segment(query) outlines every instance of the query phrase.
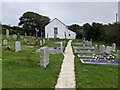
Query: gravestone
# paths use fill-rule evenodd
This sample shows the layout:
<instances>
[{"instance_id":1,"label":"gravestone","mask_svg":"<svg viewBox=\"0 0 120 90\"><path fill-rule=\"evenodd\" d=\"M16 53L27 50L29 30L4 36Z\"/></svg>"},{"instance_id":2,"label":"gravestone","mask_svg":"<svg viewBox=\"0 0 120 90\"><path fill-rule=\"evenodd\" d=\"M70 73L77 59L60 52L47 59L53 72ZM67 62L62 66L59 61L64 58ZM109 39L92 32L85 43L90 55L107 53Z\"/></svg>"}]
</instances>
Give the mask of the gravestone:
<instances>
[{"instance_id":1,"label":"gravestone","mask_svg":"<svg viewBox=\"0 0 120 90\"><path fill-rule=\"evenodd\" d=\"M60 42L60 48L62 54L63 52L63 44L64 43Z\"/></svg>"},{"instance_id":2,"label":"gravestone","mask_svg":"<svg viewBox=\"0 0 120 90\"><path fill-rule=\"evenodd\" d=\"M112 45L113 51L116 51L116 44L114 42Z\"/></svg>"},{"instance_id":3,"label":"gravestone","mask_svg":"<svg viewBox=\"0 0 120 90\"><path fill-rule=\"evenodd\" d=\"M20 37L20 33L17 33L17 39L21 38Z\"/></svg>"},{"instance_id":4,"label":"gravestone","mask_svg":"<svg viewBox=\"0 0 120 90\"><path fill-rule=\"evenodd\" d=\"M3 39L3 45L7 45L8 43L9 42L5 39L4 41Z\"/></svg>"},{"instance_id":5,"label":"gravestone","mask_svg":"<svg viewBox=\"0 0 120 90\"><path fill-rule=\"evenodd\" d=\"M45 68L46 68L49 63L49 49L46 45L46 47L42 47L40 50L40 61L39 65Z\"/></svg>"},{"instance_id":6,"label":"gravestone","mask_svg":"<svg viewBox=\"0 0 120 90\"><path fill-rule=\"evenodd\" d=\"M27 38L24 38L24 43L27 43Z\"/></svg>"},{"instance_id":7,"label":"gravestone","mask_svg":"<svg viewBox=\"0 0 120 90\"><path fill-rule=\"evenodd\" d=\"M31 36L32 36L31 32L30 35Z\"/></svg>"},{"instance_id":8,"label":"gravestone","mask_svg":"<svg viewBox=\"0 0 120 90\"><path fill-rule=\"evenodd\" d=\"M40 45L44 44L43 43L42 39L40 39Z\"/></svg>"},{"instance_id":9,"label":"gravestone","mask_svg":"<svg viewBox=\"0 0 120 90\"><path fill-rule=\"evenodd\" d=\"M92 47L92 38L89 43L89 46Z\"/></svg>"},{"instance_id":10,"label":"gravestone","mask_svg":"<svg viewBox=\"0 0 120 90\"><path fill-rule=\"evenodd\" d=\"M119 61L120 61L120 50L117 50L117 55L116 60Z\"/></svg>"},{"instance_id":11,"label":"gravestone","mask_svg":"<svg viewBox=\"0 0 120 90\"><path fill-rule=\"evenodd\" d=\"M95 45L95 51L98 52L98 45Z\"/></svg>"},{"instance_id":12,"label":"gravestone","mask_svg":"<svg viewBox=\"0 0 120 90\"><path fill-rule=\"evenodd\" d=\"M17 41L15 43L15 52L21 51L21 42Z\"/></svg>"},{"instance_id":13,"label":"gravestone","mask_svg":"<svg viewBox=\"0 0 120 90\"><path fill-rule=\"evenodd\" d=\"M25 31L24 36L27 36L27 33Z\"/></svg>"},{"instance_id":14,"label":"gravestone","mask_svg":"<svg viewBox=\"0 0 120 90\"><path fill-rule=\"evenodd\" d=\"M15 33L13 36L14 41L15 40L17 39L17 35Z\"/></svg>"},{"instance_id":15,"label":"gravestone","mask_svg":"<svg viewBox=\"0 0 120 90\"><path fill-rule=\"evenodd\" d=\"M43 44L45 44L45 39L43 39Z\"/></svg>"},{"instance_id":16,"label":"gravestone","mask_svg":"<svg viewBox=\"0 0 120 90\"><path fill-rule=\"evenodd\" d=\"M105 51L105 45L100 45L99 51L100 53L104 53Z\"/></svg>"},{"instance_id":17,"label":"gravestone","mask_svg":"<svg viewBox=\"0 0 120 90\"><path fill-rule=\"evenodd\" d=\"M48 32L47 34L47 39L49 42Z\"/></svg>"},{"instance_id":18,"label":"gravestone","mask_svg":"<svg viewBox=\"0 0 120 90\"><path fill-rule=\"evenodd\" d=\"M107 46L106 48L106 52L107 54L111 54L111 52L113 48L111 46Z\"/></svg>"},{"instance_id":19,"label":"gravestone","mask_svg":"<svg viewBox=\"0 0 120 90\"><path fill-rule=\"evenodd\" d=\"M9 38L9 30L7 28L6 33L6 38Z\"/></svg>"}]
</instances>

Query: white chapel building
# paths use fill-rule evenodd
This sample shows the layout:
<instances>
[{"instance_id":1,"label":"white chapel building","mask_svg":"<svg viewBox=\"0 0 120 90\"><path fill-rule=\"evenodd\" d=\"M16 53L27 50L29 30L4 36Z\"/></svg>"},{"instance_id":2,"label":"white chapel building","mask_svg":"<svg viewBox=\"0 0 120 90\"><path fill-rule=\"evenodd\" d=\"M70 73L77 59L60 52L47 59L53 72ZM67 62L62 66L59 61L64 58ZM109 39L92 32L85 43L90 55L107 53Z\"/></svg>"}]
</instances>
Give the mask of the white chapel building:
<instances>
[{"instance_id":1,"label":"white chapel building","mask_svg":"<svg viewBox=\"0 0 120 90\"><path fill-rule=\"evenodd\" d=\"M67 26L59 20L56 18L54 18L49 24L45 26L45 38L55 38L64 39L66 36L66 39L75 39L76 35L76 33L69 30Z\"/></svg>"}]
</instances>

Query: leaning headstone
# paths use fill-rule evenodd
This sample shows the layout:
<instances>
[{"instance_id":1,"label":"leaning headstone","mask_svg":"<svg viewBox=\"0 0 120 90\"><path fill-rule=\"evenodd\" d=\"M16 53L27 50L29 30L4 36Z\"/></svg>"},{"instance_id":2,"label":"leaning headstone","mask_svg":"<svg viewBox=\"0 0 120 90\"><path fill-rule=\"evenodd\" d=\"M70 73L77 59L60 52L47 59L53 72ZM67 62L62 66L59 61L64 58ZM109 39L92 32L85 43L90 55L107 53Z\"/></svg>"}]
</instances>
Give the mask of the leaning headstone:
<instances>
[{"instance_id":1,"label":"leaning headstone","mask_svg":"<svg viewBox=\"0 0 120 90\"><path fill-rule=\"evenodd\" d=\"M120 61L120 50L117 50L117 55L116 60L119 61Z\"/></svg>"},{"instance_id":2,"label":"leaning headstone","mask_svg":"<svg viewBox=\"0 0 120 90\"><path fill-rule=\"evenodd\" d=\"M6 33L6 38L9 38L9 30L7 28Z\"/></svg>"},{"instance_id":3,"label":"leaning headstone","mask_svg":"<svg viewBox=\"0 0 120 90\"><path fill-rule=\"evenodd\" d=\"M114 42L112 45L113 51L116 51L116 44Z\"/></svg>"},{"instance_id":4,"label":"leaning headstone","mask_svg":"<svg viewBox=\"0 0 120 90\"><path fill-rule=\"evenodd\" d=\"M111 46L107 46L106 48L106 52L107 54L111 54L112 48Z\"/></svg>"},{"instance_id":5,"label":"leaning headstone","mask_svg":"<svg viewBox=\"0 0 120 90\"><path fill-rule=\"evenodd\" d=\"M16 41L15 44L15 52L21 51L21 43L18 41Z\"/></svg>"},{"instance_id":6,"label":"leaning headstone","mask_svg":"<svg viewBox=\"0 0 120 90\"><path fill-rule=\"evenodd\" d=\"M100 45L99 53L100 51L100 53L104 53L105 51L105 45Z\"/></svg>"},{"instance_id":7,"label":"leaning headstone","mask_svg":"<svg viewBox=\"0 0 120 90\"><path fill-rule=\"evenodd\" d=\"M4 41L3 39L3 45L7 45L8 43L9 42L5 39Z\"/></svg>"},{"instance_id":8,"label":"leaning headstone","mask_svg":"<svg viewBox=\"0 0 120 90\"><path fill-rule=\"evenodd\" d=\"M13 36L14 41L15 40L17 39L17 35L15 33Z\"/></svg>"},{"instance_id":9,"label":"leaning headstone","mask_svg":"<svg viewBox=\"0 0 120 90\"><path fill-rule=\"evenodd\" d=\"M49 63L49 48L47 47L42 47L40 50L40 61L39 65L45 68L46 68Z\"/></svg>"}]
</instances>

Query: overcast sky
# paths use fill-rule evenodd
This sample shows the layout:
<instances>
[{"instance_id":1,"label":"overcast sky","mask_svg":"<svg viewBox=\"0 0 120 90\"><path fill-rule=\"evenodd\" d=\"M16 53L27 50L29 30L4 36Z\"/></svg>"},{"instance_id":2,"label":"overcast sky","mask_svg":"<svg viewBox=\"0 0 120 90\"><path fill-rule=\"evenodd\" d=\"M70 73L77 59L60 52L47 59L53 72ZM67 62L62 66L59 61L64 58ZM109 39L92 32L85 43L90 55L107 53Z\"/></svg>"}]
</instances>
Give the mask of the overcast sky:
<instances>
[{"instance_id":1,"label":"overcast sky","mask_svg":"<svg viewBox=\"0 0 120 90\"><path fill-rule=\"evenodd\" d=\"M3 24L18 25L20 15L21 17L22 15L22 14L28 11L32 11L42 15L47 16L52 20L52 19L57 18L67 25L76 24L82 25L86 23L98 22L103 23L111 23L115 22L116 19L115 16L118 11L118 3L116 2L2 2L2 22Z\"/></svg>"}]
</instances>

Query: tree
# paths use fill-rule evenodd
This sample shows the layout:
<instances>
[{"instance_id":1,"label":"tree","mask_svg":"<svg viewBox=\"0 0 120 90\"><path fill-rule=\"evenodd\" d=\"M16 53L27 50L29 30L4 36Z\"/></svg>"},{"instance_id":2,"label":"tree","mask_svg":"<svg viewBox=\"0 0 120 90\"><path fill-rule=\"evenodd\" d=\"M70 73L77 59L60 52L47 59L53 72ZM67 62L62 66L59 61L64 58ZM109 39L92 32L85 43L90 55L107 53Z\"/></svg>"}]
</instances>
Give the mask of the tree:
<instances>
[{"instance_id":1,"label":"tree","mask_svg":"<svg viewBox=\"0 0 120 90\"><path fill-rule=\"evenodd\" d=\"M24 13L19 19L21 21L17 24L23 27L22 28L25 30L23 31L29 33L30 32L34 34L38 31L37 30L39 31L39 37L41 32L42 34L42 32L45 33L44 29L45 25L47 25L49 23L50 19L49 17L40 15L36 13L32 12L28 12Z\"/></svg>"},{"instance_id":2,"label":"tree","mask_svg":"<svg viewBox=\"0 0 120 90\"><path fill-rule=\"evenodd\" d=\"M68 27L70 30L76 33L76 38L80 38L80 40L83 36L83 31L82 27L76 24L72 24L74 25L68 26Z\"/></svg>"}]
</instances>

